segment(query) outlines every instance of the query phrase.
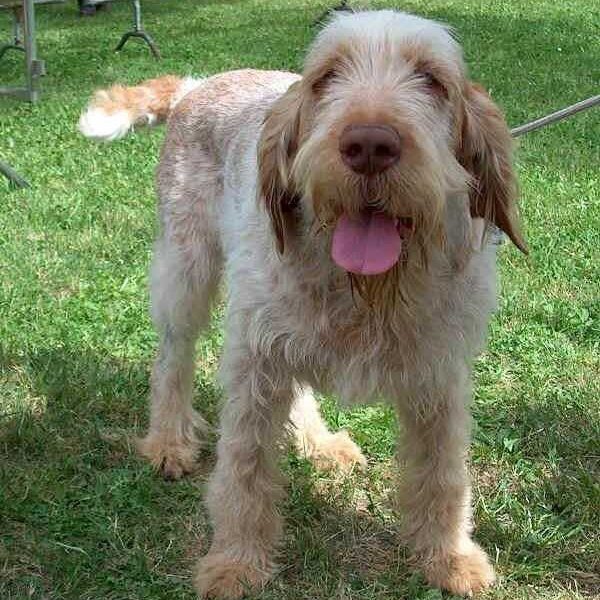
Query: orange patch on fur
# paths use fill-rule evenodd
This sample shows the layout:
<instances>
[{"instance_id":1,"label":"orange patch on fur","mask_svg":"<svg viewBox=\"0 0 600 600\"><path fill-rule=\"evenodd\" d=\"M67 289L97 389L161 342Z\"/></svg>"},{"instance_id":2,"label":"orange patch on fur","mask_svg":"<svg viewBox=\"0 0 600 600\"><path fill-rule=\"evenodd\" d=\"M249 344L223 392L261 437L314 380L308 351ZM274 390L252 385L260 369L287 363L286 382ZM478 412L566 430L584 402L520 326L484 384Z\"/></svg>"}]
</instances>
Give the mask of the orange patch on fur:
<instances>
[{"instance_id":1,"label":"orange patch on fur","mask_svg":"<svg viewBox=\"0 0 600 600\"><path fill-rule=\"evenodd\" d=\"M110 115L122 110L128 111L132 114L147 113L152 113L158 121L164 121L169 114L171 100L181 84L181 78L174 76L168 75L155 79L149 80L138 86L130 87L115 85L108 89L97 92L92 104L96 108L100 108Z\"/></svg>"}]
</instances>

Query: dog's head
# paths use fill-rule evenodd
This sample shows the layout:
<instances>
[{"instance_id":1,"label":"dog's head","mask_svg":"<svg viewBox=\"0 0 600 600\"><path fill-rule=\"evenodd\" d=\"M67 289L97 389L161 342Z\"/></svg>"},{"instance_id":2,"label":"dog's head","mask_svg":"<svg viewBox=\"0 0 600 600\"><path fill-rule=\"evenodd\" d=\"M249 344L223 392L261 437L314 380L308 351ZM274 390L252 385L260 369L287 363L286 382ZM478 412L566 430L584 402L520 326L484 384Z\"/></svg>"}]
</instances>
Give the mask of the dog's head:
<instances>
[{"instance_id":1,"label":"dog's head","mask_svg":"<svg viewBox=\"0 0 600 600\"><path fill-rule=\"evenodd\" d=\"M290 213L298 203L314 217L315 222L332 230L332 256L335 262L350 273L368 275L383 273L410 256L412 247L422 257L431 244L444 244L447 203L469 191L471 217L482 217L501 228L521 250L526 251L516 215L516 184L512 164L512 139L502 114L484 90L466 78L460 47L444 25L403 13L383 11L338 16L319 34L307 56L303 79L293 84L275 103L267 116L258 149L260 189L273 225L279 251L283 252L294 221Z\"/></svg>"}]
</instances>

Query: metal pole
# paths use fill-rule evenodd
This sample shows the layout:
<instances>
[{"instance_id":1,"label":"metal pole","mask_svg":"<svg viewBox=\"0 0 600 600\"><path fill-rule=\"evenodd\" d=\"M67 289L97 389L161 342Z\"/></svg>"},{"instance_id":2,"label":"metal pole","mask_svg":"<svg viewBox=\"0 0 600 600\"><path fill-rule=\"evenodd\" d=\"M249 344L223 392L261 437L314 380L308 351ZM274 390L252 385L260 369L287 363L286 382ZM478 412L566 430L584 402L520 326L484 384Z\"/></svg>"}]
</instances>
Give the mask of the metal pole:
<instances>
[{"instance_id":1,"label":"metal pole","mask_svg":"<svg viewBox=\"0 0 600 600\"><path fill-rule=\"evenodd\" d=\"M160 52L153 40L143 29L141 18L141 5L140 0L132 0L133 12L133 30L123 34L119 43L115 49L115 51L120 51L124 46L128 39L133 38L137 38L141 39L149 46L152 53L156 59L160 59Z\"/></svg>"},{"instance_id":2,"label":"metal pole","mask_svg":"<svg viewBox=\"0 0 600 600\"><path fill-rule=\"evenodd\" d=\"M32 102L36 102L39 98L39 74L36 63L37 57L36 41L34 0L24 0L24 44L26 56L26 84L28 92L28 99Z\"/></svg>"},{"instance_id":3,"label":"metal pole","mask_svg":"<svg viewBox=\"0 0 600 600\"><path fill-rule=\"evenodd\" d=\"M13 25L14 43L17 46L22 44L21 36L21 32L20 21L18 14L14 13Z\"/></svg>"},{"instance_id":4,"label":"metal pole","mask_svg":"<svg viewBox=\"0 0 600 600\"><path fill-rule=\"evenodd\" d=\"M25 188L29 186L28 182L24 179L15 171L7 164L0 160L0 172L8 178L11 183L17 187Z\"/></svg>"},{"instance_id":5,"label":"metal pole","mask_svg":"<svg viewBox=\"0 0 600 600\"><path fill-rule=\"evenodd\" d=\"M600 104L600 95L597 95L557 111L511 130L513 137L518 137L526 133L536 130L552 123L557 122L596 105Z\"/></svg>"},{"instance_id":6,"label":"metal pole","mask_svg":"<svg viewBox=\"0 0 600 600\"><path fill-rule=\"evenodd\" d=\"M133 0L134 16L134 31L139 32L142 30L141 15L141 9L140 0Z\"/></svg>"}]
</instances>

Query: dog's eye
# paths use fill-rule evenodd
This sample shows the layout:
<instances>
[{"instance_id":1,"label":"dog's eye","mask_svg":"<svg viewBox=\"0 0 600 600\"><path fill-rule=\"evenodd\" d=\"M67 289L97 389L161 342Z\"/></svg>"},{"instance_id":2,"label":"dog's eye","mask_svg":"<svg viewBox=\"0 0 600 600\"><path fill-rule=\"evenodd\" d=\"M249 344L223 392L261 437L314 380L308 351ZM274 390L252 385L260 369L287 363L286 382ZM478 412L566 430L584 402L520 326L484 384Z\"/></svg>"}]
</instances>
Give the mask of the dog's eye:
<instances>
[{"instance_id":1,"label":"dog's eye","mask_svg":"<svg viewBox=\"0 0 600 600\"><path fill-rule=\"evenodd\" d=\"M315 94L319 94L323 92L329 82L335 78L336 74L335 69L329 69L318 79L312 84L312 89Z\"/></svg>"},{"instance_id":2,"label":"dog's eye","mask_svg":"<svg viewBox=\"0 0 600 600\"><path fill-rule=\"evenodd\" d=\"M432 94L439 97L447 98L448 94L446 89L444 86L430 71L425 70L417 73Z\"/></svg>"}]
</instances>

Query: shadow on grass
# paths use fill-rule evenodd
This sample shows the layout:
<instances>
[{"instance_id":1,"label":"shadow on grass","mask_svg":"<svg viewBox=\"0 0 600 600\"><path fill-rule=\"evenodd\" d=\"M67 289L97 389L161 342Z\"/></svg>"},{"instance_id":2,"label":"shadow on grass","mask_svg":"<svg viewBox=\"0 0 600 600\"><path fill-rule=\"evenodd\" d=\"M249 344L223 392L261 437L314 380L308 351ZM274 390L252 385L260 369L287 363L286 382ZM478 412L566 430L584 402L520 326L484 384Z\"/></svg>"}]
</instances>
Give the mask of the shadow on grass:
<instances>
[{"instance_id":1,"label":"shadow on grass","mask_svg":"<svg viewBox=\"0 0 600 600\"><path fill-rule=\"evenodd\" d=\"M50 591L52 598L149 597L173 597L167 592L188 591L190 566L186 548L203 544L206 528L199 501L207 467L173 486L161 480L135 452L135 437L143 433L148 392L149 363L121 361L69 349L39 351L28 355L3 352L0 359L4 414L0 414L0 592L0 598L45 598ZM199 381L196 394L206 416L213 419L218 392L211 382ZM203 455L201 465L211 462Z\"/></svg>"},{"instance_id":2,"label":"shadow on grass","mask_svg":"<svg viewBox=\"0 0 600 600\"><path fill-rule=\"evenodd\" d=\"M53 445L59 453L61 444L70 438L78 439L84 444L98 442L98 438L88 439L90 432L100 435L104 431L115 430L141 432L140 421L146 422L150 361L143 363L98 356L73 349L57 349L37 352L29 355L0 353L0 373L7 384L9 396L3 399L12 407L9 413L2 416L2 428L4 435L19 442L19 446L31 444L27 449L35 453L36 449L46 455L49 449L47 444ZM195 397L203 413L209 420L214 421L219 392L213 383L205 378L198 378ZM58 438L51 434L58 428L63 433ZM10 398L10 390L14 390L14 400ZM45 439L46 445L40 445L40 439Z\"/></svg>"},{"instance_id":3,"label":"shadow on grass","mask_svg":"<svg viewBox=\"0 0 600 600\"><path fill-rule=\"evenodd\" d=\"M25 556L43 575L13 563L12 583L48 580L59 586L84 592L107 585L103 573L116 576L118 589L161 595L171 585L180 590L190 589L189 576L194 559L208 548L208 527L199 500L213 454L202 456L202 467L192 478L170 485L160 480L136 455L131 440L143 430L139 423L147 408L149 364L103 359L77 351L50 350L27 356L3 355L0 362L6 390L14 390L14 412L1 417L0 445L2 455L4 541L0 554ZM593 529L594 499L592 476L582 481L582 474L593 467L592 445L595 425L577 419L577 407L559 417L551 410L546 415L538 408L521 406L517 416L493 407L478 407L477 443L502 454L503 433L517 431L527 443L516 461L500 460L491 482L486 462L475 467L476 499L487 506L478 510L478 538L491 554L498 548L501 572L509 582L546 584L576 580L581 591L597 591L598 581L591 576L589 542ZM399 590L415 599L427 593L421 578L410 569L404 549L398 545L398 527L393 515L377 495L393 481L393 464L388 465L388 483L369 481L362 476L332 483L295 457L288 457L289 497L286 507L287 539L281 572L265 599L276 589L294 599L294 590L314 587L315 594L344 587L358 598L365 592ZM210 381L199 380L196 391L197 405L214 425L219 391ZM564 447L572 431L579 429L578 453ZM548 461L548 447L557 448L562 460ZM166 569L179 573L174 582L162 572ZM74 579L62 574L71 567L80 575ZM165 542L173 546L165 556ZM536 438L543 426L544 439ZM524 463L534 467L517 470ZM18 397L26 389L27 399Z\"/></svg>"},{"instance_id":4,"label":"shadow on grass","mask_svg":"<svg viewBox=\"0 0 600 600\"><path fill-rule=\"evenodd\" d=\"M554 409L521 403L518 407L477 408L478 425L474 445L474 454L477 460L473 467L475 490L477 536L490 551L497 549L504 577L507 581L540 585L557 581L567 585L574 584L582 593L597 594L600 590L600 579L597 575L600 566L599 545L595 532L600 499L597 484L599 474L597 447L600 432L598 421L583 419L582 412L584 407L576 405Z\"/></svg>"}]
</instances>

